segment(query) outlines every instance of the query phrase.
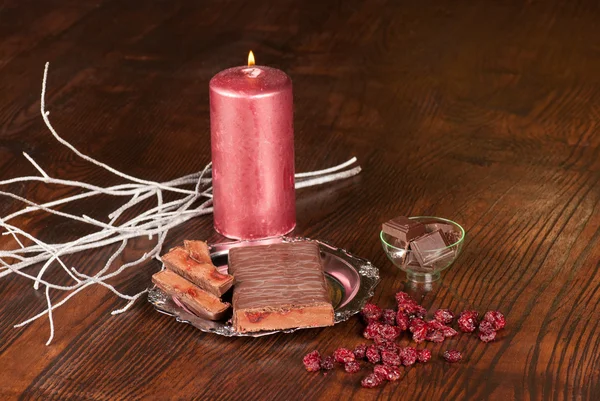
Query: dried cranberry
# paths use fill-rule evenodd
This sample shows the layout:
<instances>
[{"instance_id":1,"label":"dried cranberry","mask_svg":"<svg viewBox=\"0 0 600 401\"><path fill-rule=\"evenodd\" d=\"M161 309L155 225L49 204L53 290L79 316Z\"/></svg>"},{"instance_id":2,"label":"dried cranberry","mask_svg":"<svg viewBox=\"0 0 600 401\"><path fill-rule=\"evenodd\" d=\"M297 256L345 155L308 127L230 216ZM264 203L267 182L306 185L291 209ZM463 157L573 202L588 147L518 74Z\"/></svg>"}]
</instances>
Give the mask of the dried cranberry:
<instances>
[{"instance_id":1,"label":"dried cranberry","mask_svg":"<svg viewBox=\"0 0 600 401\"><path fill-rule=\"evenodd\" d=\"M406 331L409 327L409 319L407 315L400 311L396 313L396 324L402 331Z\"/></svg>"},{"instance_id":2,"label":"dried cranberry","mask_svg":"<svg viewBox=\"0 0 600 401\"><path fill-rule=\"evenodd\" d=\"M434 314L434 319L444 324L451 324L455 316L454 315L452 311L448 309L438 309Z\"/></svg>"},{"instance_id":3,"label":"dried cranberry","mask_svg":"<svg viewBox=\"0 0 600 401\"><path fill-rule=\"evenodd\" d=\"M374 367L374 373L384 378L389 381L395 381L401 378L401 372L399 368L395 366L383 365L378 365Z\"/></svg>"},{"instance_id":4,"label":"dried cranberry","mask_svg":"<svg viewBox=\"0 0 600 401\"><path fill-rule=\"evenodd\" d=\"M380 352L384 350L390 351L393 352L398 352L399 348L397 344L395 342L391 341L380 341L376 340L376 344L377 348Z\"/></svg>"},{"instance_id":5,"label":"dried cranberry","mask_svg":"<svg viewBox=\"0 0 600 401\"><path fill-rule=\"evenodd\" d=\"M401 365L401 359L398 353L386 350L385 350L381 352L381 358L382 362L386 365L397 366Z\"/></svg>"},{"instance_id":6,"label":"dried cranberry","mask_svg":"<svg viewBox=\"0 0 600 401\"><path fill-rule=\"evenodd\" d=\"M448 362L453 363L458 362L462 359L462 355L459 351L455 350L448 350L443 353L443 358Z\"/></svg>"},{"instance_id":7,"label":"dried cranberry","mask_svg":"<svg viewBox=\"0 0 600 401\"><path fill-rule=\"evenodd\" d=\"M432 342L439 343L443 342L445 338L443 333L441 330L429 329L427 332L425 339L428 341Z\"/></svg>"},{"instance_id":8,"label":"dried cranberry","mask_svg":"<svg viewBox=\"0 0 600 401\"><path fill-rule=\"evenodd\" d=\"M494 341L496 338L497 333L494 330L493 332L487 333L479 333L479 338L481 341L486 343Z\"/></svg>"},{"instance_id":9,"label":"dried cranberry","mask_svg":"<svg viewBox=\"0 0 600 401\"><path fill-rule=\"evenodd\" d=\"M387 340L392 341L399 337L401 333L401 332L400 328L396 326L384 325L383 326L381 330L381 337L382 337Z\"/></svg>"},{"instance_id":10,"label":"dried cranberry","mask_svg":"<svg viewBox=\"0 0 600 401\"><path fill-rule=\"evenodd\" d=\"M418 328L420 328L426 325L425 321L419 318L412 318L410 321L409 326L409 330L414 333L414 331Z\"/></svg>"},{"instance_id":11,"label":"dried cranberry","mask_svg":"<svg viewBox=\"0 0 600 401\"><path fill-rule=\"evenodd\" d=\"M324 358L321 363L321 369L324 370L330 370L334 368L334 360L332 356L327 356L329 357Z\"/></svg>"},{"instance_id":12,"label":"dried cranberry","mask_svg":"<svg viewBox=\"0 0 600 401\"><path fill-rule=\"evenodd\" d=\"M415 314L420 306L412 299L398 304L398 311L400 311L410 316Z\"/></svg>"},{"instance_id":13,"label":"dried cranberry","mask_svg":"<svg viewBox=\"0 0 600 401\"><path fill-rule=\"evenodd\" d=\"M363 319L366 323L371 323L369 322L377 321L381 318L382 314L382 310L377 305L368 302L364 306L360 313Z\"/></svg>"},{"instance_id":14,"label":"dried cranberry","mask_svg":"<svg viewBox=\"0 0 600 401\"><path fill-rule=\"evenodd\" d=\"M413 340L417 343L421 343L425 341L428 333L428 328L424 325L417 327L413 332L413 337L412 335Z\"/></svg>"},{"instance_id":15,"label":"dried cranberry","mask_svg":"<svg viewBox=\"0 0 600 401\"><path fill-rule=\"evenodd\" d=\"M355 357L354 353L350 350L346 348L339 348L334 351L333 356L336 362L344 364L353 361L355 361Z\"/></svg>"},{"instance_id":16,"label":"dried cranberry","mask_svg":"<svg viewBox=\"0 0 600 401\"><path fill-rule=\"evenodd\" d=\"M361 386L367 388L373 388L378 386L382 384L384 380L384 378L376 373L372 373L365 377L361 382Z\"/></svg>"},{"instance_id":17,"label":"dried cranberry","mask_svg":"<svg viewBox=\"0 0 600 401\"><path fill-rule=\"evenodd\" d=\"M412 314L411 315L415 317L423 319L426 317L427 313L427 309L423 307L420 305L416 305Z\"/></svg>"},{"instance_id":18,"label":"dried cranberry","mask_svg":"<svg viewBox=\"0 0 600 401\"><path fill-rule=\"evenodd\" d=\"M447 326L437 320L432 320L426 323L429 329L438 330L442 330Z\"/></svg>"},{"instance_id":19,"label":"dried cranberry","mask_svg":"<svg viewBox=\"0 0 600 401\"><path fill-rule=\"evenodd\" d=\"M363 337L367 339L373 339L381 336L381 331L383 327L384 326L380 323L376 322L372 322L367 325L367 326L363 332Z\"/></svg>"},{"instance_id":20,"label":"dried cranberry","mask_svg":"<svg viewBox=\"0 0 600 401\"><path fill-rule=\"evenodd\" d=\"M395 295L396 303L399 304L404 303L407 301L414 301L410 295L405 292L399 291L401 292L396 293Z\"/></svg>"},{"instance_id":21,"label":"dried cranberry","mask_svg":"<svg viewBox=\"0 0 600 401\"><path fill-rule=\"evenodd\" d=\"M458 332L454 329L450 327L446 326L441 330L445 338L454 337L454 336L458 335Z\"/></svg>"},{"instance_id":22,"label":"dried cranberry","mask_svg":"<svg viewBox=\"0 0 600 401\"><path fill-rule=\"evenodd\" d=\"M399 355L404 366L410 366L412 365L417 361L418 353L416 349L412 347L407 347L400 350Z\"/></svg>"},{"instance_id":23,"label":"dried cranberry","mask_svg":"<svg viewBox=\"0 0 600 401\"><path fill-rule=\"evenodd\" d=\"M458 325L460 330L467 333L470 333L476 330L477 325L477 321L478 315L477 311L467 310L468 311L463 311L460 315L458 319Z\"/></svg>"},{"instance_id":24,"label":"dried cranberry","mask_svg":"<svg viewBox=\"0 0 600 401\"><path fill-rule=\"evenodd\" d=\"M422 349L418 352L418 356L417 357L419 362L425 363L429 361L431 358L431 351L427 349Z\"/></svg>"},{"instance_id":25,"label":"dried cranberry","mask_svg":"<svg viewBox=\"0 0 600 401\"><path fill-rule=\"evenodd\" d=\"M307 371L312 372L319 371L321 366L321 358L320 353L316 350L304 356L303 361L303 363Z\"/></svg>"},{"instance_id":26,"label":"dried cranberry","mask_svg":"<svg viewBox=\"0 0 600 401\"><path fill-rule=\"evenodd\" d=\"M497 311L488 311L484 316L483 320L491 323L495 330L500 330L504 328L506 324L506 321L504 316L501 312Z\"/></svg>"},{"instance_id":27,"label":"dried cranberry","mask_svg":"<svg viewBox=\"0 0 600 401\"><path fill-rule=\"evenodd\" d=\"M496 331L492 323L486 320L485 320L480 323L480 324L478 328L480 340L487 343L488 342L495 340L496 336Z\"/></svg>"},{"instance_id":28,"label":"dried cranberry","mask_svg":"<svg viewBox=\"0 0 600 401\"><path fill-rule=\"evenodd\" d=\"M371 345L370 347L369 345L366 351L366 357L368 361L374 364L379 362L381 361L381 357L380 352L376 346L375 345Z\"/></svg>"},{"instance_id":29,"label":"dried cranberry","mask_svg":"<svg viewBox=\"0 0 600 401\"><path fill-rule=\"evenodd\" d=\"M363 343L356 346L353 352L355 356L356 359L364 359L366 354L367 346L367 345Z\"/></svg>"},{"instance_id":30,"label":"dried cranberry","mask_svg":"<svg viewBox=\"0 0 600 401\"><path fill-rule=\"evenodd\" d=\"M381 320L384 324L388 325L392 325L392 326L396 324L396 313L394 310L390 309L386 309L382 311L382 316Z\"/></svg>"},{"instance_id":31,"label":"dried cranberry","mask_svg":"<svg viewBox=\"0 0 600 401\"><path fill-rule=\"evenodd\" d=\"M478 331L481 333L490 334L488 333L494 332L496 331L492 323L488 321L484 320L479 324L478 329Z\"/></svg>"},{"instance_id":32,"label":"dried cranberry","mask_svg":"<svg viewBox=\"0 0 600 401\"><path fill-rule=\"evenodd\" d=\"M361 368L359 363L355 361L349 361L351 362L347 362L344 366L344 370L348 373L355 373L359 371L360 371Z\"/></svg>"}]
</instances>

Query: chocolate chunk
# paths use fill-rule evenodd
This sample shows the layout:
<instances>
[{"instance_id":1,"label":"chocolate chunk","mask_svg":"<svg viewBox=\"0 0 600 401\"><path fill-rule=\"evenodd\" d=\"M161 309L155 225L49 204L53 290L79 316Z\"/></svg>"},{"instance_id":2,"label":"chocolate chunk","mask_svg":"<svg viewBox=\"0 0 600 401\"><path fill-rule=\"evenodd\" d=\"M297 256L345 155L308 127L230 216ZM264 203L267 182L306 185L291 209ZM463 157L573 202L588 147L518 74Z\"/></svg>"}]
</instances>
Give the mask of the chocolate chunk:
<instances>
[{"instance_id":1,"label":"chocolate chunk","mask_svg":"<svg viewBox=\"0 0 600 401\"><path fill-rule=\"evenodd\" d=\"M274 330L301 327L333 326L333 309L329 296L318 244L305 241L270 245L232 248L229 253L229 270L235 277L236 283L233 294L233 325L237 332L250 332L264 330Z\"/></svg>"},{"instance_id":2,"label":"chocolate chunk","mask_svg":"<svg viewBox=\"0 0 600 401\"><path fill-rule=\"evenodd\" d=\"M425 227L423 224L403 216L400 216L388 221L381 226L384 233L401 241L407 243L416 238L425 234Z\"/></svg>"},{"instance_id":3,"label":"chocolate chunk","mask_svg":"<svg viewBox=\"0 0 600 401\"><path fill-rule=\"evenodd\" d=\"M444 231L444 234L446 238L449 245L455 244L457 242L461 239L462 234L460 232L451 230L449 231Z\"/></svg>"},{"instance_id":4,"label":"chocolate chunk","mask_svg":"<svg viewBox=\"0 0 600 401\"><path fill-rule=\"evenodd\" d=\"M177 298L177 300L196 315L211 320L219 320L224 317L226 312L229 308L230 304L222 302L218 297L203 290L189 281L169 270L164 270L153 275L152 280L156 286L169 295Z\"/></svg>"},{"instance_id":5,"label":"chocolate chunk","mask_svg":"<svg viewBox=\"0 0 600 401\"><path fill-rule=\"evenodd\" d=\"M451 224L445 223L432 223L430 224L426 224L427 230L429 232L433 232L439 230L443 232L449 244L453 244L459 241L462 235L460 231L457 231L455 227Z\"/></svg>"},{"instance_id":6,"label":"chocolate chunk","mask_svg":"<svg viewBox=\"0 0 600 401\"><path fill-rule=\"evenodd\" d=\"M423 267L430 267L434 264L449 262L452 257L454 257L454 250L447 247L449 244L442 230L438 230L431 233L426 234L414 240L410 243L410 248L418 262Z\"/></svg>"}]
</instances>

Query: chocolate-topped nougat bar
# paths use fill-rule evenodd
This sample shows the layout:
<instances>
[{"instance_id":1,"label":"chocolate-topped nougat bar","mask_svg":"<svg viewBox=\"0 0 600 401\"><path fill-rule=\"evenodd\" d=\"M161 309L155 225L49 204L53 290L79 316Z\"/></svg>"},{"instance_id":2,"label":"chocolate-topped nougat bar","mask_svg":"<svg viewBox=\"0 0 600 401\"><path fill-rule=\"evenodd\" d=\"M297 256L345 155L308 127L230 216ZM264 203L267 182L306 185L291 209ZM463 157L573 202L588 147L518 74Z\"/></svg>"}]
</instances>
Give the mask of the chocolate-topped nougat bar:
<instances>
[{"instance_id":1,"label":"chocolate-topped nougat bar","mask_svg":"<svg viewBox=\"0 0 600 401\"><path fill-rule=\"evenodd\" d=\"M216 296L207 292L175 273L169 270L164 270L153 275L152 278L153 283L164 292L171 296L175 297L192 312L201 317L212 320L218 320L223 318L229 308L230 304L223 302Z\"/></svg>"},{"instance_id":2,"label":"chocolate-topped nougat bar","mask_svg":"<svg viewBox=\"0 0 600 401\"><path fill-rule=\"evenodd\" d=\"M308 241L234 248L229 251L229 273L234 275L236 283L233 294L233 325L237 332L251 332L263 330L274 330L304 327L332 326L334 322L334 313L329 294L318 244Z\"/></svg>"},{"instance_id":3,"label":"chocolate-topped nougat bar","mask_svg":"<svg viewBox=\"0 0 600 401\"><path fill-rule=\"evenodd\" d=\"M172 249L161 258L166 268L174 272L195 284L204 290L219 297L225 293L234 284L234 278L230 275L220 273L212 263L207 244L201 241L185 241L185 248L177 247Z\"/></svg>"}]
</instances>

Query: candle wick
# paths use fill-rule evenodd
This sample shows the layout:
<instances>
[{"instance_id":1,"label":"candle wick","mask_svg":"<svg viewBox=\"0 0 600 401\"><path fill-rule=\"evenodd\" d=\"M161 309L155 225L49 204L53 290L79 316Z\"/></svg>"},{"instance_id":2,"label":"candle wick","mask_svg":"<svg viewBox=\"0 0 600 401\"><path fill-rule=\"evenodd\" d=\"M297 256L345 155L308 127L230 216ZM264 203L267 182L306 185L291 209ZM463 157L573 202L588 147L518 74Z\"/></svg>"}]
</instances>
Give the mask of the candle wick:
<instances>
[{"instance_id":1,"label":"candle wick","mask_svg":"<svg viewBox=\"0 0 600 401\"><path fill-rule=\"evenodd\" d=\"M252 67L250 67L242 70L248 77L255 78L259 76L262 72L260 69Z\"/></svg>"}]
</instances>

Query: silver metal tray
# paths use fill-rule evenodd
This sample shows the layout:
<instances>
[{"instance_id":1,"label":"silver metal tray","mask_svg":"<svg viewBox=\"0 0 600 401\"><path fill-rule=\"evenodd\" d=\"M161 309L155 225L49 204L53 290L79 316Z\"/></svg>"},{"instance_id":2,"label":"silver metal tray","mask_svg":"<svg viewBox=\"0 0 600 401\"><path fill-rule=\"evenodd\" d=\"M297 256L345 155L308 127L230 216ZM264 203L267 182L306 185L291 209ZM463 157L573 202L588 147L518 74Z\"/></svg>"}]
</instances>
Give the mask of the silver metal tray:
<instances>
[{"instance_id":1,"label":"silver metal tray","mask_svg":"<svg viewBox=\"0 0 600 401\"><path fill-rule=\"evenodd\" d=\"M213 262L220 272L227 273L227 262L229 250L234 247L264 245L282 242L313 241L319 244L326 274L331 300L335 311L334 322L339 323L345 321L353 315L359 312L369 298L373 296L374 290L379 281L379 270L367 260L355 256L344 250L322 241L305 238L280 237L253 241L238 241L211 245L211 255ZM249 333L239 333L234 330L230 321L212 321L201 318L191 313L159 289L155 287L149 291L148 300L160 312L175 317L178 321L190 324L202 331L230 337L236 336L257 337L281 332L288 333L293 332L301 328L273 331L264 331Z\"/></svg>"}]
</instances>

